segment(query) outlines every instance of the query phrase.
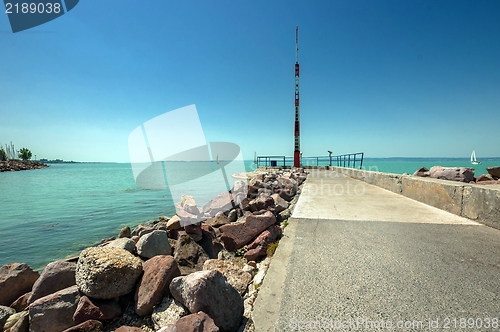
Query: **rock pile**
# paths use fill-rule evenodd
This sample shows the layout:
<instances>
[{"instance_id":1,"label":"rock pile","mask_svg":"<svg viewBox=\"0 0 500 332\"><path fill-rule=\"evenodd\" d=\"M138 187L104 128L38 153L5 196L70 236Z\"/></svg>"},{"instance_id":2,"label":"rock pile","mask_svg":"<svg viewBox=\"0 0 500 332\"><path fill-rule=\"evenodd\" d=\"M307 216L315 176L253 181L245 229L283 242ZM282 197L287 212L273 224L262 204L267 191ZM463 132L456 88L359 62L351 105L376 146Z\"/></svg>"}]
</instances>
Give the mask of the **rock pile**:
<instances>
[{"instance_id":1,"label":"rock pile","mask_svg":"<svg viewBox=\"0 0 500 332\"><path fill-rule=\"evenodd\" d=\"M500 167L487 167L488 174L483 174L477 177L474 176L475 168L455 167L451 167L433 166L430 170L425 167L420 168L412 175L420 177L428 177L447 180L463 182L467 183L488 184L500 184Z\"/></svg>"},{"instance_id":2,"label":"rock pile","mask_svg":"<svg viewBox=\"0 0 500 332\"><path fill-rule=\"evenodd\" d=\"M300 187L306 178L306 173L301 169L275 170L255 175L248 183L237 181L231 192L218 195L203 207L198 207L193 197L183 196L177 206L178 213L171 218L165 217L139 225L132 232L129 227L124 227L116 238L104 239L99 246L87 248L80 253L77 262L58 261L48 264L40 275L25 264L14 263L0 267L0 331L18 332L23 331L116 331L120 332L133 331L220 331L225 332L248 331L251 327L250 313L268 267L272 253L298 198Z\"/></svg>"},{"instance_id":3,"label":"rock pile","mask_svg":"<svg viewBox=\"0 0 500 332\"><path fill-rule=\"evenodd\" d=\"M0 172L12 171L29 170L44 168L48 167L49 166L42 163L34 161L24 161L10 160L8 161L0 161Z\"/></svg>"}]
</instances>

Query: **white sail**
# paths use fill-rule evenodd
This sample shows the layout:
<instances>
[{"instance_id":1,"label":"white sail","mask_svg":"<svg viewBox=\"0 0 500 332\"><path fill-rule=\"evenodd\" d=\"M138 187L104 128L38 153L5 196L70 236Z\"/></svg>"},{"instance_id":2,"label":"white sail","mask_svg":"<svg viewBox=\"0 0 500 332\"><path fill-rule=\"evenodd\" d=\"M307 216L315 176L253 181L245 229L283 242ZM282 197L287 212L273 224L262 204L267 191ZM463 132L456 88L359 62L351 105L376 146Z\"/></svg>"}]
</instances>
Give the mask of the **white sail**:
<instances>
[{"instance_id":1,"label":"white sail","mask_svg":"<svg viewBox=\"0 0 500 332\"><path fill-rule=\"evenodd\" d=\"M475 150L473 150L471 156L471 163L474 164L480 164L479 160L478 162L476 158Z\"/></svg>"}]
</instances>

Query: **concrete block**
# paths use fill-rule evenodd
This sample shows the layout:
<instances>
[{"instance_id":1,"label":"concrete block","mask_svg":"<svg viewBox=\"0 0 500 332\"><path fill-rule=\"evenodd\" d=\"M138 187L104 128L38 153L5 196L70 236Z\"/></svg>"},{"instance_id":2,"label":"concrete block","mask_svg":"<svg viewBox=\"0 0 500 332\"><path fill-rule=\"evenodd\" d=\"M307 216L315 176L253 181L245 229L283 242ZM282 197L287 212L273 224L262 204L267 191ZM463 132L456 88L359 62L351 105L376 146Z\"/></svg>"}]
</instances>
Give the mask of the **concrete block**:
<instances>
[{"instance_id":1,"label":"concrete block","mask_svg":"<svg viewBox=\"0 0 500 332\"><path fill-rule=\"evenodd\" d=\"M494 228L500 229L500 188L494 188L471 184L466 186L463 193L463 203L462 216L477 221Z\"/></svg>"}]
</instances>

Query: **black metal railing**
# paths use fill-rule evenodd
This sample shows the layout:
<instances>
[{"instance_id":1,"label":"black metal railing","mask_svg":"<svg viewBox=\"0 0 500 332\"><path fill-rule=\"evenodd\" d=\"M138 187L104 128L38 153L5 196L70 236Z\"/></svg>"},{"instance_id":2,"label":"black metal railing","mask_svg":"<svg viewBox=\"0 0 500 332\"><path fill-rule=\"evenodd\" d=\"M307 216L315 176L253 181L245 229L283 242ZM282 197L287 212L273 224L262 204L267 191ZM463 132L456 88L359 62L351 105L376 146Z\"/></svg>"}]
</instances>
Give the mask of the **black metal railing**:
<instances>
[{"instance_id":1,"label":"black metal railing","mask_svg":"<svg viewBox=\"0 0 500 332\"><path fill-rule=\"evenodd\" d=\"M301 165L306 167L308 166L312 167L316 166L332 166L352 168L357 168L361 169L363 164L364 152L356 153L333 156L304 157L301 157ZM257 156L257 166L272 167L289 167L293 166L293 157L279 156Z\"/></svg>"}]
</instances>

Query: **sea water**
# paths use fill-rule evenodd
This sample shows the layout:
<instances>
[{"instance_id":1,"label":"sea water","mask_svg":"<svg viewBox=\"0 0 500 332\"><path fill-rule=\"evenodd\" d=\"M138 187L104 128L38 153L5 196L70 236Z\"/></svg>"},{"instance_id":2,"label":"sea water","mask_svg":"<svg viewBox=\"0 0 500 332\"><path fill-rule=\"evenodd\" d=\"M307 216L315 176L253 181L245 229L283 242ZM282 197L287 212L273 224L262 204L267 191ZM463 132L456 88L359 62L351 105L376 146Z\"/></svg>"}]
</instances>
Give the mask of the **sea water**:
<instances>
[{"instance_id":1,"label":"sea water","mask_svg":"<svg viewBox=\"0 0 500 332\"><path fill-rule=\"evenodd\" d=\"M49 262L74 254L87 247L97 244L101 239L117 235L121 228L128 225L132 228L141 223L164 216L171 217L175 212L174 200L178 201L179 197L172 198L169 190L157 190L141 189L136 185L130 163L75 163L73 164L52 164L49 168L36 170L0 173L0 266L13 262L23 262L29 264L32 268L40 270ZM421 166L432 167L433 165L475 167L477 175L486 173L485 167L500 165L500 158L483 159L481 165L471 165L467 159L392 158L386 159L366 158L363 164L365 169L394 173L412 173ZM196 173L196 164L177 163L174 168L173 172L184 172L189 179L191 172ZM256 168L251 161L245 161L245 167L248 172ZM200 190L211 186L210 182L201 185ZM228 169L228 176L232 175L232 170Z\"/></svg>"}]
</instances>

